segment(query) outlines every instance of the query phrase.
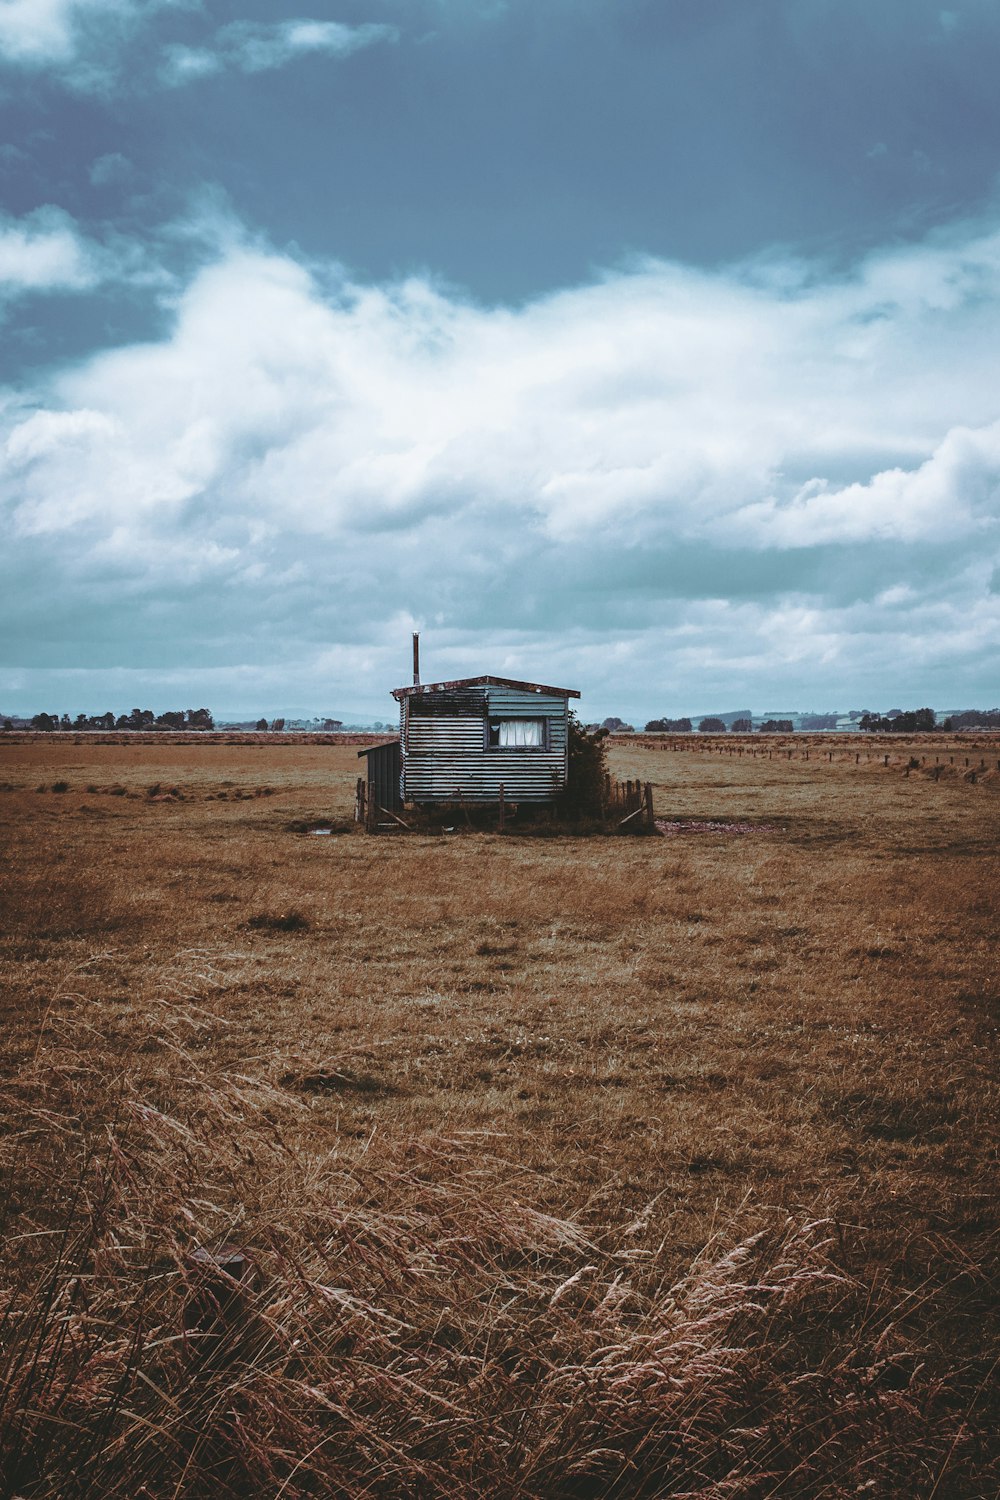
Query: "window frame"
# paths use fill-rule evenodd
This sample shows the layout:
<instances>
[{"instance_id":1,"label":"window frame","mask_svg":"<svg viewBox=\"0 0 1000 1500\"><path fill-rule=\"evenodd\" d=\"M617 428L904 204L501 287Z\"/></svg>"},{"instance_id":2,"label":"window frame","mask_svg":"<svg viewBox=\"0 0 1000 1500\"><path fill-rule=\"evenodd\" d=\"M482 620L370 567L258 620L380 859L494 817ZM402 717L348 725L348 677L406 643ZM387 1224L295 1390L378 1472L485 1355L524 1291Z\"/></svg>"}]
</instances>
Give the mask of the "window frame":
<instances>
[{"instance_id":1,"label":"window frame","mask_svg":"<svg viewBox=\"0 0 1000 1500\"><path fill-rule=\"evenodd\" d=\"M551 749L550 717L543 715L494 715L488 713L484 720L484 750L489 753L508 755L517 753L530 754L544 754ZM541 744L532 746L524 745L503 745L490 743L490 726L494 721L498 726L504 723L538 723L541 727Z\"/></svg>"}]
</instances>

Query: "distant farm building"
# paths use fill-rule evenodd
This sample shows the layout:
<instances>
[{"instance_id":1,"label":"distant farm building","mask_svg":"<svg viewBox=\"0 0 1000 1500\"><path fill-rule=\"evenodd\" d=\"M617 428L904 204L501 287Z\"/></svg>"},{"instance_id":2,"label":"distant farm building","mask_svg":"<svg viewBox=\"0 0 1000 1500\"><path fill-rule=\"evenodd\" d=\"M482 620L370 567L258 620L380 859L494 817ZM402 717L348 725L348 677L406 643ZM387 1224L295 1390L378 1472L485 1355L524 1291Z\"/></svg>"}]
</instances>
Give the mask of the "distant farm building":
<instances>
[{"instance_id":1,"label":"distant farm building","mask_svg":"<svg viewBox=\"0 0 1000 1500\"><path fill-rule=\"evenodd\" d=\"M367 758L369 795L384 811L398 811L402 804L432 805L447 802L533 804L552 803L565 788L568 774L569 700L580 697L579 691L487 675L450 681L398 688L392 691L400 706L400 740L359 752ZM419 673L415 656L415 680Z\"/></svg>"}]
</instances>

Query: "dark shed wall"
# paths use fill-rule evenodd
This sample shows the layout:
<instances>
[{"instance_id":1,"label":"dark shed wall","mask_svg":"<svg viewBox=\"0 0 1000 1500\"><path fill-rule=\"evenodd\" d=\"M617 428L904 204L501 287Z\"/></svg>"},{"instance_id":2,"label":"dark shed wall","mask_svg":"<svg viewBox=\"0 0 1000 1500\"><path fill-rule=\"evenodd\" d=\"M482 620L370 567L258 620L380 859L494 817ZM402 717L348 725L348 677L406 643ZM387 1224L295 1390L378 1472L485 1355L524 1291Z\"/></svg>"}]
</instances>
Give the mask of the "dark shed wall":
<instances>
[{"instance_id":1,"label":"dark shed wall","mask_svg":"<svg viewBox=\"0 0 1000 1500\"><path fill-rule=\"evenodd\" d=\"M397 740L384 745L373 747L365 753L369 792L378 806L390 811L399 811L402 801L400 792L401 764L400 744Z\"/></svg>"},{"instance_id":2,"label":"dark shed wall","mask_svg":"<svg viewBox=\"0 0 1000 1500\"><path fill-rule=\"evenodd\" d=\"M435 714L435 694L422 695L416 712L413 699L403 700L402 729L405 800L414 802L452 800L459 794L467 801L498 801L501 783L509 802L549 802L564 787L566 778L568 737L566 698L504 687L488 686L484 713L484 689L467 690L467 713L456 707L456 691L449 692L441 714ZM487 718L541 718L547 722L547 746L543 749L486 749L485 726Z\"/></svg>"}]
</instances>

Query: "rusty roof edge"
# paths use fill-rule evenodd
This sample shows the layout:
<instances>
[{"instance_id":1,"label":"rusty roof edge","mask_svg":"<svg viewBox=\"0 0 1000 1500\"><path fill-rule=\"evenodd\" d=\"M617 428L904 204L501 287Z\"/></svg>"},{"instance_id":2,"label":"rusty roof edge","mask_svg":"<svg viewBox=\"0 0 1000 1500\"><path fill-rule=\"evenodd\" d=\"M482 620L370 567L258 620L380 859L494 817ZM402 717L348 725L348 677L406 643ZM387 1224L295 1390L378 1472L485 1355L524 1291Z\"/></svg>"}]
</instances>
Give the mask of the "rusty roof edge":
<instances>
[{"instance_id":1,"label":"rusty roof edge","mask_svg":"<svg viewBox=\"0 0 1000 1500\"><path fill-rule=\"evenodd\" d=\"M541 694L547 694L569 698L580 698L581 693L577 690L533 683L489 675L409 686L392 690L392 696L398 700L406 697L438 691L448 691L466 687L491 685L521 689Z\"/></svg>"}]
</instances>

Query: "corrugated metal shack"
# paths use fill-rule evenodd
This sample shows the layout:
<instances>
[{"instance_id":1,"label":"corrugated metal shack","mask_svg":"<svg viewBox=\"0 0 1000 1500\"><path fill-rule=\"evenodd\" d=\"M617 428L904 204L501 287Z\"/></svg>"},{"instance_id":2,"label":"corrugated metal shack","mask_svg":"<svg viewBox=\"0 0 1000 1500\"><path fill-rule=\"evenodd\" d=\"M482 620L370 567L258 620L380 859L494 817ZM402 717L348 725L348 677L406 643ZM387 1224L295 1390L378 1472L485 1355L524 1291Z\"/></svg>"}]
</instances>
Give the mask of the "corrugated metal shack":
<instances>
[{"instance_id":1,"label":"corrugated metal shack","mask_svg":"<svg viewBox=\"0 0 1000 1500\"><path fill-rule=\"evenodd\" d=\"M421 805L459 800L474 803L551 803L567 784L569 699L580 697L579 691L490 676L398 688L392 693L400 704L401 800Z\"/></svg>"}]
</instances>

